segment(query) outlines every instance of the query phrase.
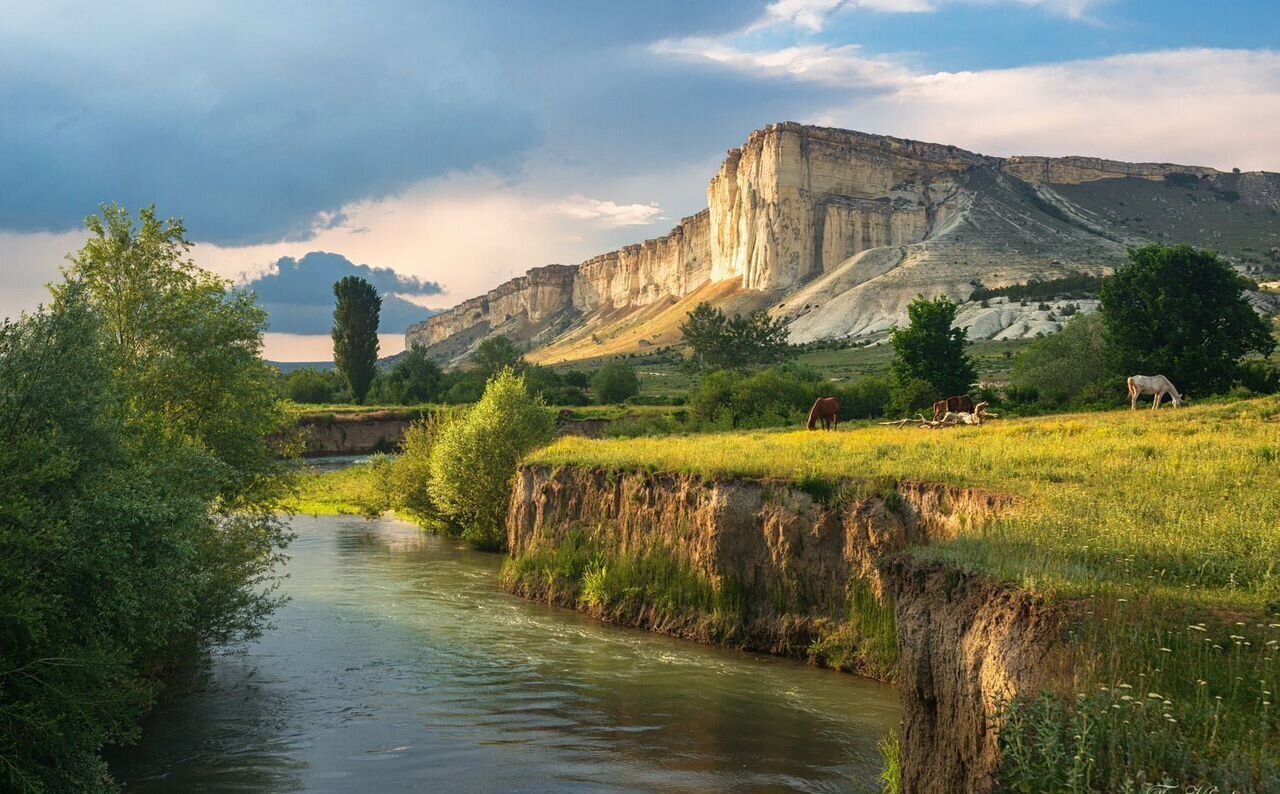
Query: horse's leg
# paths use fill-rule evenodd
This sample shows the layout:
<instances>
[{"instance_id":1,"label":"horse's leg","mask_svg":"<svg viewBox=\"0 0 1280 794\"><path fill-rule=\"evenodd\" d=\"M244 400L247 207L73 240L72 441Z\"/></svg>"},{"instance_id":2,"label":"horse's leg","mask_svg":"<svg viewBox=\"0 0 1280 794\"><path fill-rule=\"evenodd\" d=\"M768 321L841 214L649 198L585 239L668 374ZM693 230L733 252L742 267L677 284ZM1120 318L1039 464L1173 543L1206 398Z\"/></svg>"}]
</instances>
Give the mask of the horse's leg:
<instances>
[{"instance_id":1,"label":"horse's leg","mask_svg":"<svg viewBox=\"0 0 1280 794\"><path fill-rule=\"evenodd\" d=\"M1131 411L1136 411L1136 404L1139 396L1137 391L1131 385L1129 388L1129 396L1131 403Z\"/></svg>"},{"instance_id":2,"label":"horse's leg","mask_svg":"<svg viewBox=\"0 0 1280 794\"><path fill-rule=\"evenodd\" d=\"M1153 403L1152 410L1158 410L1163 397L1163 392L1157 391L1153 397Z\"/></svg>"}]
</instances>

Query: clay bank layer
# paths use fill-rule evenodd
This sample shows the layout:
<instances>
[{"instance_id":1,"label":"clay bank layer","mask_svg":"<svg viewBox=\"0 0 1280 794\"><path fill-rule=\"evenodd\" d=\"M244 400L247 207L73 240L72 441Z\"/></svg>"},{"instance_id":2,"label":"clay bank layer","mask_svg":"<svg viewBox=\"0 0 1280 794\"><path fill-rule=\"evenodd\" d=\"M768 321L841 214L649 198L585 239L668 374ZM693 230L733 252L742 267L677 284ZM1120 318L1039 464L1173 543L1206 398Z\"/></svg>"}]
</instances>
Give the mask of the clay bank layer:
<instances>
[{"instance_id":1,"label":"clay bank layer","mask_svg":"<svg viewBox=\"0 0 1280 794\"><path fill-rule=\"evenodd\" d=\"M991 580L911 560L907 546L951 539L966 526L992 519L1009 501L990 492L928 484L847 483L799 485L786 481L747 479L711 480L688 474L623 473L571 467L529 466L516 474L508 517L509 560L504 570L503 585L520 595L580 609L606 619L697 640L804 658L897 683L903 704L904 792L990 792L999 758L995 721L998 702L1055 684L1065 652L1065 617L1035 595Z\"/></svg>"}]
</instances>

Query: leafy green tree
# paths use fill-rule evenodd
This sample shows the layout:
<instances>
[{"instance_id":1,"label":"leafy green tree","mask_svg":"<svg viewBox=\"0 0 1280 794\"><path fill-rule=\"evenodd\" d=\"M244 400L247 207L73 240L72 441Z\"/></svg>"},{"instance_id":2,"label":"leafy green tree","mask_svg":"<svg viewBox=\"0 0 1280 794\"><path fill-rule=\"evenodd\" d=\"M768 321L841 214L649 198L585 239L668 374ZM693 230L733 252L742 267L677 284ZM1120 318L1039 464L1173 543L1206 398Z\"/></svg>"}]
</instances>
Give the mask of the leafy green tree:
<instances>
[{"instance_id":1,"label":"leafy green tree","mask_svg":"<svg viewBox=\"0 0 1280 794\"><path fill-rule=\"evenodd\" d=\"M418 345L412 345L397 364L386 374L384 387L389 398L397 403L410 404L436 402L441 398L444 384L444 375L441 367L428 357L425 347Z\"/></svg>"},{"instance_id":2,"label":"leafy green tree","mask_svg":"<svg viewBox=\"0 0 1280 794\"><path fill-rule=\"evenodd\" d=\"M1151 245L1130 251L1130 261L1103 283L1101 312L1106 332L1106 346L1112 366L1121 374L1165 374L1184 392L1207 394L1226 390L1239 375L1241 359L1250 353L1269 354L1276 345L1265 322L1253 311L1243 294L1245 281L1213 253L1184 245L1172 246Z\"/></svg>"},{"instance_id":3,"label":"leafy green tree","mask_svg":"<svg viewBox=\"0 0 1280 794\"><path fill-rule=\"evenodd\" d=\"M302 368L293 371L285 377L284 390L286 396L293 402L317 404L334 402L340 386L330 374L311 368Z\"/></svg>"},{"instance_id":4,"label":"leafy green tree","mask_svg":"<svg viewBox=\"0 0 1280 794\"><path fill-rule=\"evenodd\" d=\"M868 376L858 380L841 390L838 396L841 404L842 419L866 419L884 416L892 395L893 380L882 376Z\"/></svg>"},{"instance_id":5,"label":"leafy green tree","mask_svg":"<svg viewBox=\"0 0 1280 794\"><path fill-rule=\"evenodd\" d=\"M937 398L939 393L936 387L931 383L922 379L913 378L903 381L895 381L890 392L891 396L886 411L890 416L913 416L920 411L931 415L932 405Z\"/></svg>"},{"instance_id":6,"label":"leafy green tree","mask_svg":"<svg viewBox=\"0 0 1280 794\"><path fill-rule=\"evenodd\" d=\"M1036 339L1014 358L1011 382L1016 389L1033 390L1042 400L1050 404L1063 405L1077 401L1083 394L1107 380L1113 374L1107 364L1105 345L1105 331L1102 318L1099 314L1077 315L1058 333Z\"/></svg>"},{"instance_id":7,"label":"leafy green tree","mask_svg":"<svg viewBox=\"0 0 1280 794\"><path fill-rule=\"evenodd\" d=\"M332 335L336 368L348 384L355 404L363 404L377 372L377 361L379 349L378 331L381 301L376 289L367 281L357 276L347 276L334 284L336 302Z\"/></svg>"},{"instance_id":8,"label":"leafy green tree","mask_svg":"<svg viewBox=\"0 0 1280 794\"><path fill-rule=\"evenodd\" d=\"M704 302L695 307L681 324L680 330L691 351L690 364L699 370L740 369L767 365L785 359L792 351L784 318L771 318L764 310L729 318L720 310Z\"/></svg>"},{"instance_id":9,"label":"leafy green tree","mask_svg":"<svg viewBox=\"0 0 1280 794\"><path fill-rule=\"evenodd\" d=\"M639 394L640 382L634 367L622 361L613 361L606 364L594 373L591 380L591 386L596 402L600 404L620 403Z\"/></svg>"},{"instance_id":10,"label":"leafy green tree","mask_svg":"<svg viewBox=\"0 0 1280 794\"><path fill-rule=\"evenodd\" d=\"M522 370L526 365L521 351L507 336L499 335L484 340L478 345L471 358L472 362L487 380L505 368L510 368L517 371Z\"/></svg>"},{"instance_id":11,"label":"leafy green tree","mask_svg":"<svg viewBox=\"0 0 1280 794\"><path fill-rule=\"evenodd\" d=\"M528 391L524 377L507 368L490 380L480 401L461 418L450 421L442 426L431 450L430 499L450 523L460 529L462 536L478 547L497 549L506 541L503 526L513 477L519 460L530 450L549 441L555 432L554 413Z\"/></svg>"},{"instance_id":12,"label":"leafy green tree","mask_svg":"<svg viewBox=\"0 0 1280 794\"><path fill-rule=\"evenodd\" d=\"M181 221L163 221L149 208L135 222L125 210L112 205L88 220L89 240L65 270L50 308L0 326L0 563L0 757L0 789L16 791L90 791L110 788L110 778L97 753L104 743L130 741L161 685L160 674L180 668L212 644L254 637L275 603L273 573L289 534L274 512L288 478L266 436L282 422L274 373L260 358L265 315L252 299L191 264Z\"/></svg>"},{"instance_id":13,"label":"leafy green tree","mask_svg":"<svg viewBox=\"0 0 1280 794\"><path fill-rule=\"evenodd\" d=\"M952 327L959 307L949 298L943 295L931 300L919 296L908 307L909 325L905 328L895 328L890 336L894 351L891 370L897 386L904 388L916 380L931 384L936 398L967 393L977 379L976 371L966 349L968 344L967 335L964 329ZM915 401L898 401L898 407Z\"/></svg>"}]
</instances>

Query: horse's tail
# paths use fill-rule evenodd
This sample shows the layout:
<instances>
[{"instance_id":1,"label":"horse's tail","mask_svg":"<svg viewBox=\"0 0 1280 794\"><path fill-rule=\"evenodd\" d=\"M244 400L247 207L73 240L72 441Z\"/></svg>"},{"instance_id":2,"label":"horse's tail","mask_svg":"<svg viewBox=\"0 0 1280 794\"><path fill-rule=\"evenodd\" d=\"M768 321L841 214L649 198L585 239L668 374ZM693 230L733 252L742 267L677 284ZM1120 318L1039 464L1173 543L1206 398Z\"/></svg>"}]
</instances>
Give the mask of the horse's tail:
<instances>
[{"instance_id":1,"label":"horse's tail","mask_svg":"<svg viewBox=\"0 0 1280 794\"><path fill-rule=\"evenodd\" d=\"M821 398L815 401L815 402L808 416L807 427L808 430L814 430L818 416L818 408L821 402Z\"/></svg>"}]
</instances>

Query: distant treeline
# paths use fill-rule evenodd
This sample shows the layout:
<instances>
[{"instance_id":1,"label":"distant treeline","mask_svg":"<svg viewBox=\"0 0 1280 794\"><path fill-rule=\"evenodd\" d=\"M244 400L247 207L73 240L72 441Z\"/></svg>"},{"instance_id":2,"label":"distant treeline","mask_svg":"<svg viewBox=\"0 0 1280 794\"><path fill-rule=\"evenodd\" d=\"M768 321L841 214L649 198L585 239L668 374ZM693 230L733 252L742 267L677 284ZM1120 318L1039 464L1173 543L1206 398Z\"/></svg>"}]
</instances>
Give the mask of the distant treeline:
<instances>
[{"instance_id":1,"label":"distant treeline","mask_svg":"<svg viewBox=\"0 0 1280 794\"><path fill-rule=\"evenodd\" d=\"M988 288L979 284L970 295L970 300L982 300L998 297L1005 297L1018 300L1050 298L1065 294L1086 293L1097 293L1101 288L1103 277L1084 273L1076 273L1061 278L1046 280L1034 279L1025 283L996 288Z\"/></svg>"}]
</instances>

